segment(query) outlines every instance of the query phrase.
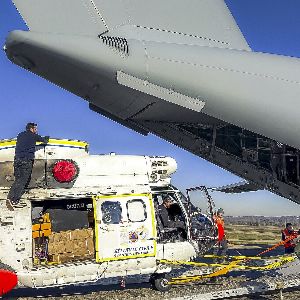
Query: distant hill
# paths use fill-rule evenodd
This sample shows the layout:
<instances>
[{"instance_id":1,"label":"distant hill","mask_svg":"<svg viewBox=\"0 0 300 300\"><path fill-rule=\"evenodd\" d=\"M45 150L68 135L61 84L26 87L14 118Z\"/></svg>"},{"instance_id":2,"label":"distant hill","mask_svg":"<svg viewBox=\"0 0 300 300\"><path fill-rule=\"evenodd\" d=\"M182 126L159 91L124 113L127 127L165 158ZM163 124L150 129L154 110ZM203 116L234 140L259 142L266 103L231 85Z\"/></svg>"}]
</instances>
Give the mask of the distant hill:
<instances>
[{"instance_id":1,"label":"distant hill","mask_svg":"<svg viewBox=\"0 0 300 300\"><path fill-rule=\"evenodd\" d=\"M295 229L300 229L300 217L298 216L276 216L272 217L266 216L226 216L224 217L226 224L231 225L239 225L260 226L270 226L285 227L285 224L288 222L292 223Z\"/></svg>"}]
</instances>

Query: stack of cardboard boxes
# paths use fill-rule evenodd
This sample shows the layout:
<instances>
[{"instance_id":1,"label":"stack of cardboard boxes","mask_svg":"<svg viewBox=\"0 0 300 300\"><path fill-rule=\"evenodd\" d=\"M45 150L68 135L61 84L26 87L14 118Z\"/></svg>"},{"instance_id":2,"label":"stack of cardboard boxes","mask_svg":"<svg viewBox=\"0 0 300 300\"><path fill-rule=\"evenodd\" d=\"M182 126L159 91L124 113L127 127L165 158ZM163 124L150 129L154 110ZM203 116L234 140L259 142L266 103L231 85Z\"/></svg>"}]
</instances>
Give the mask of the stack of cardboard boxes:
<instances>
[{"instance_id":1,"label":"stack of cardboard boxes","mask_svg":"<svg viewBox=\"0 0 300 300\"><path fill-rule=\"evenodd\" d=\"M50 236L52 232L50 217L49 213L47 213L38 219L38 223L32 225L32 235L33 239L39 238L46 237Z\"/></svg>"},{"instance_id":2,"label":"stack of cardboard boxes","mask_svg":"<svg viewBox=\"0 0 300 300\"><path fill-rule=\"evenodd\" d=\"M51 263L58 263L58 264L70 262L78 260L82 260L91 259L95 257L94 239L93 233L93 229L89 228L87 229L79 229L53 233L49 236L48 251L48 261Z\"/></svg>"}]
</instances>

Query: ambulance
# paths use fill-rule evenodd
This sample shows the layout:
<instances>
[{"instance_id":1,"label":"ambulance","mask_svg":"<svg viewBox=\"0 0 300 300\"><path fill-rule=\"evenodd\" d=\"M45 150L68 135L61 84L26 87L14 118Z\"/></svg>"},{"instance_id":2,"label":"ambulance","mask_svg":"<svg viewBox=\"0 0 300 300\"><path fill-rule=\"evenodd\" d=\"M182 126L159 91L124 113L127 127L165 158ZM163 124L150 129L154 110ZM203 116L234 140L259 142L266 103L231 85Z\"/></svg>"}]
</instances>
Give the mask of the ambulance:
<instances>
[{"instance_id":1,"label":"ambulance","mask_svg":"<svg viewBox=\"0 0 300 300\"><path fill-rule=\"evenodd\" d=\"M36 289L88 285L128 283L150 281L160 290L168 289L166 277L172 270L171 266L160 263L164 260L190 261L202 252L204 243L215 239L214 227L209 213L204 214L206 219L205 227L197 218L193 218L197 210L176 187L171 184L171 176L177 169L176 161L169 157L160 157L110 154L106 155L89 155L88 143L76 140L50 139L49 144L37 144L33 169L31 179L18 207L11 211L6 202L8 192L14 180L13 171L13 164L16 140L0 140L0 270L16 274L17 280L17 288L31 288ZM159 213L159 207L166 196L170 197L173 202L170 218L182 222L185 228L168 228L163 226Z\"/></svg>"}]
</instances>

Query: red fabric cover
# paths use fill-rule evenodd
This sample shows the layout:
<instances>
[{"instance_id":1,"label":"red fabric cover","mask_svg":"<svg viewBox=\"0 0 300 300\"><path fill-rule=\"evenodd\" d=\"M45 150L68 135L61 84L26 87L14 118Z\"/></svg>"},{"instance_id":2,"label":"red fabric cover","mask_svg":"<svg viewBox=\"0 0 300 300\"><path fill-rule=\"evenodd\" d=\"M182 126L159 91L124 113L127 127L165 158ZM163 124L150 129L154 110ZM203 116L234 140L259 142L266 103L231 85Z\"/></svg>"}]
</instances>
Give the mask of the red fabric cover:
<instances>
[{"instance_id":1,"label":"red fabric cover","mask_svg":"<svg viewBox=\"0 0 300 300\"><path fill-rule=\"evenodd\" d=\"M217 223L218 235L218 241L222 241L224 239L225 235L225 231L223 225L221 223Z\"/></svg>"},{"instance_id":2,"label":"red fabric cover","mask_svg":"<svg viewBox=\"0 0 300 300\"><path fill-rule=\"evenodd\" d=\"M225 230L224 221L223 217L216 215L214 215L214 221L218 231L218 241L222 241L225 237Z\"/></svg>"},{"instance_id":3,"label":"red fabric cover","mask_svg":"<svg viewBox=\"0 0 300 300\"><path fill-rule=\"evenodd\" d=\"M66 160L61 161L57 162L53 168L52 172L55 179L56 180L61 183L67 182L71 182L77 175L77 170L76 166L73 162Z\"/></svg>"},{"instance_id":4,"label":"red fabric cover","mask_svg":"<svg viewBox=\"0 0 300 300\"><path fill-rule=\"evenodd\" d=\"M293 236L295 239L298 235L296 231L289 232L287 228L281 232L283 233L285 238L283 239L287 240L285 239L290 239L291 237L291 240L286 242L285 244L284 242L284 247L287 248L295 247L296 245L294 241L293 240Z\"/></svg>"},{"instance_id":5,"label":"red fabric cover","mask_svg":"<svg viewBox=\"0 0 300 300\"><path fill-rule=\"evenodd\" d=\"M0 270L0 297L9 292L17 285L18 281L17 276L16 274L6 270Z\"/></svg>"}]
</instances>

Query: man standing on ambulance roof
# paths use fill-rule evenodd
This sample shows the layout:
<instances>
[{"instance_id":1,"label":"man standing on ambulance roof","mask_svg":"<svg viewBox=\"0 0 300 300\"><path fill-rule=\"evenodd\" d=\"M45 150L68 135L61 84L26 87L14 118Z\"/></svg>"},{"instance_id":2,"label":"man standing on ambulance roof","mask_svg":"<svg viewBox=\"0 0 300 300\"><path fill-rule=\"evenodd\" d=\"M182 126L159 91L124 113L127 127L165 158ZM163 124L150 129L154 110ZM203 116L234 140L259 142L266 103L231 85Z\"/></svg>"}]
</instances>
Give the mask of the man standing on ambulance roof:
<instances>
[{"instance_id":1,"label":"man standing on ambulance roof","mask_svg":"<svg viewBox=\"0 0 300 300\"><path fill-rule=\"evenodd\" d=\"M227 254L228 246L228 245L225 233L224 218L223 219L224 210L221 208L220 207L214 215L214 221L218 231L218 238L217 247L214 252L217 255L224 256Z\"/></svg>"},{"instance_id":2,"label":"man standing on ambulance roof","mask_svg":"<svg viewBox=\"0 0 300 300\"><path fill-rule=\"evenodd\" d=\"M15 180L11 187L7 197L7 207L11 210L13 210L13 206L17 206L19 203L21 198L24 193L25 189L30 182L35 153L36 142L48 143L49 139L49 136L43 137L37 134L37 124L33 123L28 123L26 126L26 130L18 134L17 139L15 152L14 163L14 172Z\"/></svg>"}]
</instances>

